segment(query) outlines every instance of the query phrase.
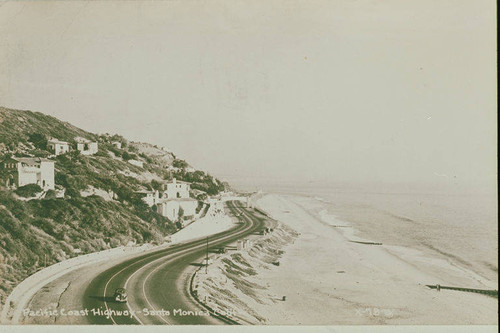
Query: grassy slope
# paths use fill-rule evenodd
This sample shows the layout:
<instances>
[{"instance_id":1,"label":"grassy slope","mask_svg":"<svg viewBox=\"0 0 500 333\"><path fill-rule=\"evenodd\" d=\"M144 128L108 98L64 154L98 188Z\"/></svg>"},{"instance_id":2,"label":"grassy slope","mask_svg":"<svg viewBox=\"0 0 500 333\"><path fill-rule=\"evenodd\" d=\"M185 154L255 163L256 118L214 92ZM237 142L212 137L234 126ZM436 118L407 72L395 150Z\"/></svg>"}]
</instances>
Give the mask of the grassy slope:
<instances>
[{"instance_id":1,"label":"grassy slope","mask_svg":"<svg viewBox=\"0 0 500 333\"><path fill-rule=\"evenodd\" d=\"M74 248L87 253L127 244L130 240L138 243L151 242L161 242L164 236L176 230L173 222L151 210L133 193L137 190L159 188L161 181L173 178L194 182L193 187L215 194L225 187L222 183L202 171L188 172L184 169L166 171L165 161L178 161L173 154L156 149L152 145L150 150L156 153L149 155L135 145L118 136L99 136L85 131L41 113L13 110L0 107L0 161L8 154L47 156L49 152L31 147L28 141L29 133L36 133L70 142L77 136L99 141L99 153L93 156L83 156L73 153L56 157L56 187L66 189L65 199L46 198L40 200L20 201L14 192L3 188L5 174L0 173L0 303L4 302L6 297L15 285L44 265L45 257L48 265L75 256ZM117 194L115 200L107 201L98 196L81 197L80 192L90 186ZM144 168L133 166L125 160L131 157L145 162ZM119 150L110 143L116 140L122 141L125 147Z\"/></svg>"}]
</instances>

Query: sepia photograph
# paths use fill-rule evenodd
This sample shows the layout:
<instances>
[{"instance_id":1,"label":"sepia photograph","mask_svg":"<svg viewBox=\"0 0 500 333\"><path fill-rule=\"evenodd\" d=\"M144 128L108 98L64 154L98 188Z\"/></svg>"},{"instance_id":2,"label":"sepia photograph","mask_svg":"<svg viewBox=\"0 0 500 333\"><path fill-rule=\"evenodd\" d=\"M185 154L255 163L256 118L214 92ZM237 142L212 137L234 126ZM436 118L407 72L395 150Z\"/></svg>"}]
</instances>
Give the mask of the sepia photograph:
<instances>
[{"instance_id":1,"label":"sepia photograph","mask_svg":"<svg viewBox=\"0 0 500 333\"><path fill-rule=\"evenodd\" d=\"M489 0L296 0L0 1L0 330L82 330L128 324L127 331L148 327L195 325L197 329L242 325L256 328L347 330L434 331L498 331L497 63L496 2Z\"/></svg>"}]
</instances>

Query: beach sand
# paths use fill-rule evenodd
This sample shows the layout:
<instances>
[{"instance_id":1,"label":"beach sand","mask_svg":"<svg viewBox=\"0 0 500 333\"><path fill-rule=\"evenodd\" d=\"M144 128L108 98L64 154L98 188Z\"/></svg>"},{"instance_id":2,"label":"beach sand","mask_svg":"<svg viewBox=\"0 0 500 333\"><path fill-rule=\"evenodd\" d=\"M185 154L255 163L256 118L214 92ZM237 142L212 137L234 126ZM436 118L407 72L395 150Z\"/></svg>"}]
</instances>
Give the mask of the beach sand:
<instances>
[{"instance_id":1,"label":"beach sand","mask_svg":"<svg viewBox=\"0 0 500 333\"><path fill-rule=\"evenodd\" d=\"M479 294L448 290L437 291L426 287L427 284L488 289L496 289L496 283L442 258L431 257L415 249L390 245L371 245L355 243L349 240L360 240L350 225L342 221L329 221L308 206L311 198L292 196L266 195L257 202L257 206L266 211L269 215L300 233L293 243L285 247L280 266L258 272L258 278L268 286L267 292L280 298L286 295L286 301L257 305L255 310L266 317L268 324L304 325L399 324L417 325L422 324L451 324L455 325L476 324L497 324L498 304L497 298Z\"/></svg>"}]
</instances>

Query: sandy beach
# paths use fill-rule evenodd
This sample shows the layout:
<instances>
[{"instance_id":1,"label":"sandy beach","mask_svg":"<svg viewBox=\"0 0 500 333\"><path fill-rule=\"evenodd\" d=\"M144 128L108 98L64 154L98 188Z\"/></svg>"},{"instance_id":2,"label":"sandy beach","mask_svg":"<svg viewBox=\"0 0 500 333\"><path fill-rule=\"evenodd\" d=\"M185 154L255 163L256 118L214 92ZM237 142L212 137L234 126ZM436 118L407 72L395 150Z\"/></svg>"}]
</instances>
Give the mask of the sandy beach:
<instances>
[{"instance_id":1,"label":"sandy beach","mask_svg":"<svg viewBox=\"0 0 500 333\"><path fill-rule=\"evenodd\" d=\"M449 324L457 325L474 324L497 324L497 299L486 295L449 290L428 289L427 284L485 289L495 289L496 281L489 280L472 271L440 258L434 258L414 249L396 246L360 244L351 240L361 240L347 223L340 221L325 221L325 216L315 215L310 198L296 196L266 195L257 202L257 206L269 213L272 217L299 233L295 239L282 247L283 253L279 266L255 264L255 259L247 260L258 273L254 276L248 276L245 281L265 288L259 292L260 299L247 301L246 306L234 305L242 311L249 306L261 323L293 325L345 325L358 324L369 325L386 324L390 325ZM282 296L286 296L286 301L279 300Z\"/></svg>"},{"instance_id":2,"label":"sandy beach","mask_svg":"<svg viewBox=\"0 0 500 333\"><path fill-rule=\"evenodd\" d=\"M269 319L271 323L323 324L497 324L497 299L482 295L446 290L437 291L426 288L426 284L456 285L487 289L493 287L493 283L466 269L454 266L443 260L421 257L419 252L410 249L360 244L349 241L349 233L341 232L349 228L332 227L309 213L301 207L301 197L283 197L268 195L257 203L276 219L285 223L301 233L295 243L288 248L282 260L282 265L262 278L270 280L271 288L288 296L286 301L275 306L273 311L269 311Z\"/></svg>"}]
</instances>

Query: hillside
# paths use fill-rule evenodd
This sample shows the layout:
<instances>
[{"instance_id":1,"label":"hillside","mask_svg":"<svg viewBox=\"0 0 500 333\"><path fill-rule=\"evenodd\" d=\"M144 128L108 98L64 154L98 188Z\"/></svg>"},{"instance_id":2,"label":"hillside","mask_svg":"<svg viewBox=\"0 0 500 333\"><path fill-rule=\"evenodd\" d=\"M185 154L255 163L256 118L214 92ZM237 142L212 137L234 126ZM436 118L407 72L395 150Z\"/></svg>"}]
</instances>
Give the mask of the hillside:
<instances>
[{"instance_id":1,"label":"hillside","mask_svg":"<svg viewBox=\"0 0 500 333\"><path fill-rule=\"evenodd\" d=\"M7 187L8 173L0 168L0 303L4 303L5 298L17 283L44 266L81 254L98 251L131 243L161 243L165 236L177 230L176 222L158 214L143 202L136 192L143 190L161 189L164 183L174 178L191 182L192 196L201 200L206 194L214 195L223 190L226 185L204 172L193 169L187 162L177 159L173 153L163 148L145 143L128 142L124 137L117 135L99 135L87 132L70 124L38 112L14 110L0 107L0 162L10 157L42 157L55 162L55 190L44 191L40 199L32 197L42 190L36 185L28 185L15 189ZM89 156L83 155L74 149L76 136L98 142L98 153ZM48 149L47 140L52 137L67 142L73 147L70 152L56 156ZM58 193L64 193L64 198L56 197Z\"/></svg>"}]
</instances>

